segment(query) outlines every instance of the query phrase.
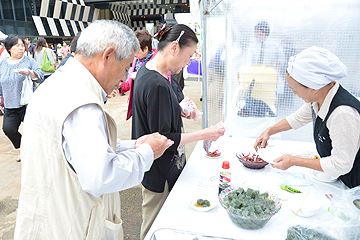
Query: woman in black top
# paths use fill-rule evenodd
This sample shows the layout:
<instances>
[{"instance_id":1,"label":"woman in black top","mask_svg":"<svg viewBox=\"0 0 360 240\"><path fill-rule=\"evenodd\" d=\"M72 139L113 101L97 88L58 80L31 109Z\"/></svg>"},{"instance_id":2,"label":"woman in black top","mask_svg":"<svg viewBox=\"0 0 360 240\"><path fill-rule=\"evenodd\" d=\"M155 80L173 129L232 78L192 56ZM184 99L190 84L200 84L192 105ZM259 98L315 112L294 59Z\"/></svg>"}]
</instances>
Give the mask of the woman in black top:
<instances>
[{"instance_id":1,"label":"woman in black top","mask_svg":"<svg viewBox=\"0 0 360 240\"><path fill-rule=\"evenodd\" d=\"M147 133L159 132L175 142L159 159L157 159L153 164L150 170L146 172L143 181L143 203L142 207L143 221L141 229L141 239L144 239L145 236L168 194L172 188L185 165L185 152L184 145L191 142L202 140L209 140L214 141L224 134L225 130L223 127L216 126L190 133L183 133L182 114L179 104L179 100L167 76L168 71L175 73L179 73L185 66L190 64L190 58L196 51L198 39L193 31L185 25L180 24L169 27L164 25L156 36L159 40L158 53L154 58L142 66L137 74L134 88L133 103L132 134L133 140Z\"/></svg>"}]
</instances>

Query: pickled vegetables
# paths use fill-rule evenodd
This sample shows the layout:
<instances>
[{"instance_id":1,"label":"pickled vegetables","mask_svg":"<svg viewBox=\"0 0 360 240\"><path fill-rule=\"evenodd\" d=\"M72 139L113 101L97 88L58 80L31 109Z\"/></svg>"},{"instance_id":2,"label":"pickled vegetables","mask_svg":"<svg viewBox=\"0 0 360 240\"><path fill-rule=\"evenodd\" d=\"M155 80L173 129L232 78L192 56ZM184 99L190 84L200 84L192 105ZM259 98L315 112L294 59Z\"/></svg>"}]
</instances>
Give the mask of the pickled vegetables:
<instances>
[{"instance_id":1,"label":"pickled vegetables","mask_svg":"<svg viewBox=\"0 0 360 240\"><path fill-rule=\"evenodd\" d=\"M210 201L202 199L197 199L197 201L194 205L197 207L204 207L202 208L210 207Z\"/></svg>"},{"instance_id":2,"label":"pickled vegetables","mask_svg":"<svg viewBox=\"0 0 360 240\"><path fill-rule=\"evenodd\" d=\"M249 188L245 190L241 187L231 192L225 196L223 204L227 208L232 212L238 215L245 217L256 217L260 218L268 216L274 212L276 208L276 204L273 200L269 199L269 194L265 192L260 194L260 191Z\"/></svg>"}]
</instances>

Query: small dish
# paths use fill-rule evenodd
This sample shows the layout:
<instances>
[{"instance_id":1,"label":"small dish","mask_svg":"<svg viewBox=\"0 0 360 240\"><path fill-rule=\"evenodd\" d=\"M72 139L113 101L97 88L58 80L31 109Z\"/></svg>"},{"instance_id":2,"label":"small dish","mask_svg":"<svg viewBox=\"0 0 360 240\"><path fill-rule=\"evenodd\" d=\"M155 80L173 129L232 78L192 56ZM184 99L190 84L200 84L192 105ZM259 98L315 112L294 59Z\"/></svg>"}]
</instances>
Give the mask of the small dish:
<instances>
[{"instance_id":1,"label":"small dish","mask_svg":"<svg viewBox=\"0 0 360 240\"><path fill-rule=\"evenodd\" d=\"M295 213L298 209L300 205L301 205L301 208L297 215L303 217L310 217L314 215L319 212L321 207L321 203L319 199L312 195L311 194L306 197L302 205L301 204L302 202L305 196L305 193L294 193L289 199L290 209Z\"/></svg>"},{"instance_id":2,"label":"small dish","mask_svg":"<svg viewBox=\"0 0 360 240\"><path fill-rule=\"evenodd\" d=\"M327 174L327 173L314 170L313 172L312 170L312 175L314 179L322 182L328 182L326 183L336 182L337 180L338 179L334 178Z\"/></svg>"},{"instance_id":3,"label":"small dish","mask_svg":"<svg viewBox=\"0 0 360 240\"><path fill-rule=\"evenodd\" d=\"M219 155L221 156L213 157L208 156L206 153L204 154L206 158L213 159L218 159L223 157L223 154Z\"/></svg>"},{"instance_id":4,"label":"small dish","mask_svg":"<svg viewBox=\"0 0 360 240\"><path fill-rule=\"evenodd\" d=\"M13 73L19 73L23 71L26 71L28 69L24 68L20 68L16 69L13 69Z\"/></svg>"},{"instance_id":5,"label":"small dish","mask_svg":"<svg viewBox=\"0 0 360 240\"><path fill-rule=\"evenodd\" d=\"M210 206L208 207L198 207L194 205L197 203L198 198L194 199L196 198L190 200L189 202L189 206L193 208L195 210L201 212L205 212L210 210L216 207L218 203L218 201L214 199L208 199L205 197L201 199L206 199L210 201Z\"/></svg>"}]
</instances>

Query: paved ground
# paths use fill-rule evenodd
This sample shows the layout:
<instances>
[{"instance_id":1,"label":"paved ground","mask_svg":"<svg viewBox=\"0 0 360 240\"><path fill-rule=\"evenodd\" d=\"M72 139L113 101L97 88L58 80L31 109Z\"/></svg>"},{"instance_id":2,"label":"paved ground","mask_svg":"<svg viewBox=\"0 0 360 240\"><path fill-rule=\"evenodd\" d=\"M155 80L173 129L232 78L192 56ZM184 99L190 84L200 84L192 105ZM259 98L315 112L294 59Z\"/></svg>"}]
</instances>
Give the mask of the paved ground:
<instances>
[{"instance_id":1,"label":"paved ground","mask_svg":"<svg viewBox=\"0 0 360 240\"><path fill-rule=\"evenodd\" d=\"M13 239L14 227L16 220L17 207L20 190L21 163L17 163L15 160L19 152L13 148L11 143L0 129L0 218L0 239L6 240ZM121 192L122 210L122 217L124 224L125 239L139 239L139 234L141 222L141 204L142 200L141 193L141 185ZM118 136L123 139L130 139L131 133L131 121L125 121L127 109L127 96L119 96L109 100L106 107L115 119L118 125ZM201 111L202 103L200 100L202 84L195 78L190 78L185 82L184 95L190 97L196 104ZM201 119L198 123L191 120L183 119L186 133L202 129ZM191 143L186 146L186 153L188 159L196 143ZM2 130L3 117L0 116L0 125Z\"/></svg>"}]
</instances>

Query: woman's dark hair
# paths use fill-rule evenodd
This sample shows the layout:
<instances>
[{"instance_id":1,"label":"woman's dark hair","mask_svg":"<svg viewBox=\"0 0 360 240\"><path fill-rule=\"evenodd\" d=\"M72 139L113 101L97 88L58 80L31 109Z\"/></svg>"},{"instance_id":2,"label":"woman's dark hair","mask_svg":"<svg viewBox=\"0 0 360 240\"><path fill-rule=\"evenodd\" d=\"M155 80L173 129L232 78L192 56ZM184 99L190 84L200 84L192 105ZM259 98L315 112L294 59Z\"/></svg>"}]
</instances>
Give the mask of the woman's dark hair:
<instances>
[{"instance_id":1,"label":"woman's dark hair","mask_svg":"<svg viewBox=\"0 0 360 240\"><path fill-rule=\"evenodd\" d=\"M77 42L81 34L81 32L78 32L77 34L71 42L70 45L70 53L76 52Z\"/></svg>"},{"instance_id":2,"label":"woman's dark hair","mask_svg":"<svg viewBox=\"0 0 360 240\"><path fill-rule=\"evenodd\" d=\"M39 37L37 41L36 46L34 50L36 52L40 52L44 46L45 48L47 47L47 43L45 39L41 37Z\"/></svg>"},{"instance_id":3,"label":"woman's dark hair","mask_svg":"<svg viewBox=\"0 0 360 240\"><path fill-rule=\"evenodd\" d=\"M194 31L189 27L183 24L176 24L178 25L167 26L163 29L159 31L159 33L164 32L162 34L157 34L156 39L159 40L158 49L158 51L161 51L165 46L174 41L178 40L180 47L181 48L186 46L190 46L191 43L198 43L198 39Z\"/></svg>"},{"instance_id":4,"label":"woman's dark hair","mask_svg":"<svg viewBox=\"0 0 360 240\"><path fill-rule=\"evenodd\" d=\"M151 51L152 49L152 37L148 31L146 30L138 30L134 32L136 36L139 41L141 50L144 51L145 47L148 47L148 51Z\"/></svg>"},{"instance_id":5,"label":"woman's dark hair","mask_svg":"<svg viewBox=\"0 0 360 240\"><path fill-rule=\"evenodd\" d=\"M6 49L10 54L10 50L14 45L18 44L18 40L20 39L23 43L25 45L24 39L17 35L11 34L5 39L4 44Z\"/></svg>"}]
</instances>

